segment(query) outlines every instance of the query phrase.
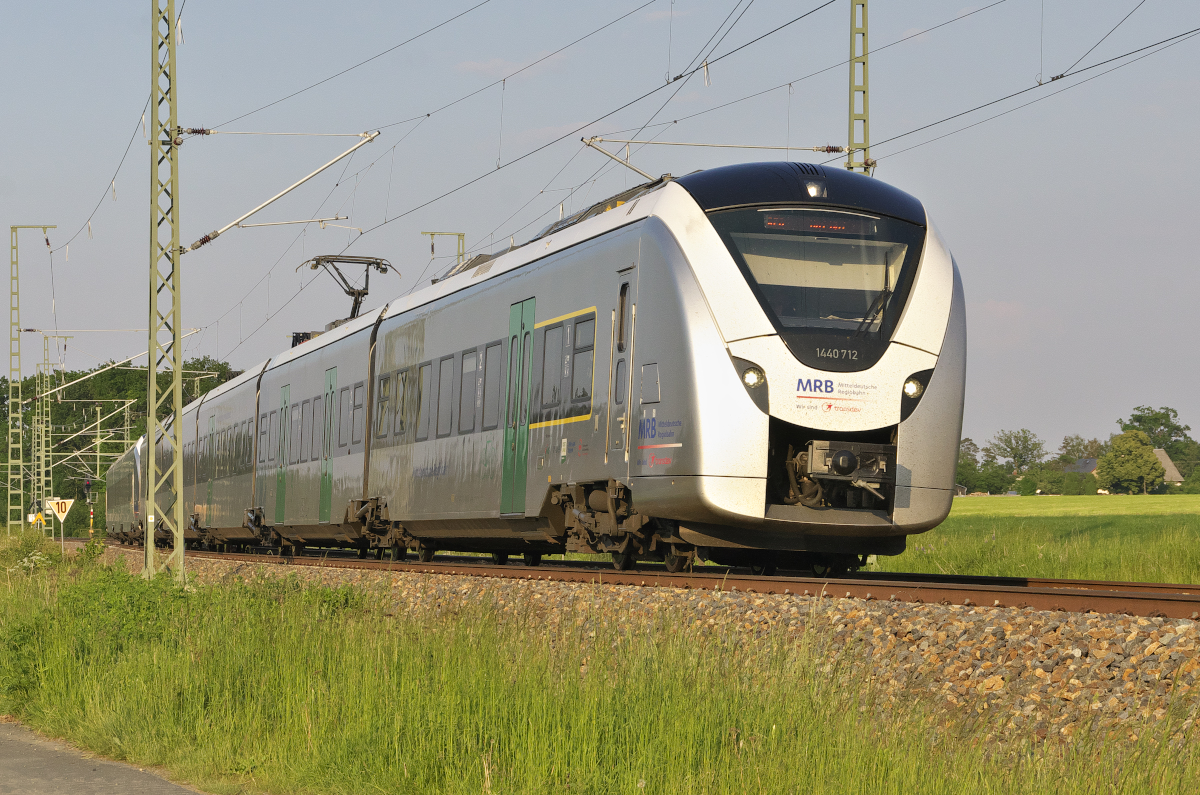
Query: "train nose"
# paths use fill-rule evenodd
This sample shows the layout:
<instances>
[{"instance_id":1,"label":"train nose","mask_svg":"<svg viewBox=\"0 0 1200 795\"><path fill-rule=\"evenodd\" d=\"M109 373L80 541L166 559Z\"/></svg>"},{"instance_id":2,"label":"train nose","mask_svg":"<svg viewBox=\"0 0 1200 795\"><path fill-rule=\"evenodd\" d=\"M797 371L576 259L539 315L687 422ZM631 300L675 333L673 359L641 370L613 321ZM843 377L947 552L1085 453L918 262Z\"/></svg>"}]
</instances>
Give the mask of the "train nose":
<instances>
[{"instance_id":1,"label":"train nose","mask_svg":"<svg viewBox=\"0 0 1200 795\"><path fill-rule=\"evenodd\" d=\"M858 460L855 454L847 450L841 450L833 455L830 467L837 475L847 476L858 469Z\"/></svg>"}]
</instances>

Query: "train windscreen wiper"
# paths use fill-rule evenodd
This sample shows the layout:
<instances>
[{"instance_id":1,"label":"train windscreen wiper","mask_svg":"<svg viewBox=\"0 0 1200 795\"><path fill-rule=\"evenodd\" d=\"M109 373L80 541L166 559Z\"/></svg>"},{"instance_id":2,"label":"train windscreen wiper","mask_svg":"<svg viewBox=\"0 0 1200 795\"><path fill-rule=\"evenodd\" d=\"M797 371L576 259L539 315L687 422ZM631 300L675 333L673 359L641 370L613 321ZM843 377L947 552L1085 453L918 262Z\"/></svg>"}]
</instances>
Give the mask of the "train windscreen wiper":
<instances>
[{"instance_id":1,"label":"train windscreen wiper","mask_svg":"<svg viewBox=\"0 0 1200 795\"><path fill-rule=\"evenodd\" d=\"M855 337L863 335L866 329L882 311L893 292L889 289L885 288L877 297L866 314L855 332Z\"/></svg>"}]
</instances>

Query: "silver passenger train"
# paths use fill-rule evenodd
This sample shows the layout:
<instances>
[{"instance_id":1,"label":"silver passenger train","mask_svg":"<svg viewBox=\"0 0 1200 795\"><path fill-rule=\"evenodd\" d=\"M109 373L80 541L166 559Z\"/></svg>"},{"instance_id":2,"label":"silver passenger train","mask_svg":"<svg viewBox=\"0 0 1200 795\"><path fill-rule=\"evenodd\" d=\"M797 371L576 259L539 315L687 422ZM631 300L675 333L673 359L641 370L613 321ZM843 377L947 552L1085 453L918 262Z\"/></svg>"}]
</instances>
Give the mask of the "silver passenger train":
<instances>
[{"instance_id":1,"label":"silver passenger train","mask_svg":"<svg viewBox=\"0 0 1200 795\"><path fill-rule=\"evenodd\" d=\"M500 254L476 257L437 282L272 358L187 405L182 417L188 542L209 545L355 548L428 559L439 549L522 555L534 566L546 552L610 553L619 569L653 558L678 571L697 558L769 570L782 565L828 570L855 569L868 554L899 554L908 536L939 525L951 507L963 405L966 349L963 289L957 267L918 199L873 178L802 163L780 162L728 166L647 183L557 222L527 243ZM134 543L142 540L145 438L109 470L108 533Z\"/></svg>"}]
</instances>

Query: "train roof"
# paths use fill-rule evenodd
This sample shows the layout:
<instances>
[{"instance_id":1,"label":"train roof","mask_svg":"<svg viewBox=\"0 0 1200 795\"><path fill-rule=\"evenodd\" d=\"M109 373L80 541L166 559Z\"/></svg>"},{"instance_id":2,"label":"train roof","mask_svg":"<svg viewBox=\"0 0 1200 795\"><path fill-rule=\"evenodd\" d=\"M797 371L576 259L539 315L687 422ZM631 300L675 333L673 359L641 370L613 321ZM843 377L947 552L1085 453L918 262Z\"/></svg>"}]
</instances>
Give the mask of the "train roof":
<instances>
[{"instance_id":1,"label":"train roof","mask_svg":"<svg viewBox=\"0 0 1200 795\"><path fill-rule=\"evenodd\" d=\"M826 168L820 165L798 162L762 162L726 166L692 173L677 180L706 212L714 210L751 205L805 203L849 208L888 215L922 226L926 225L926 214L921 202L910 194L877 179L838 168ZM809 185L815 182L820 185L810 190Z\"/></svg>"}]
</instances>

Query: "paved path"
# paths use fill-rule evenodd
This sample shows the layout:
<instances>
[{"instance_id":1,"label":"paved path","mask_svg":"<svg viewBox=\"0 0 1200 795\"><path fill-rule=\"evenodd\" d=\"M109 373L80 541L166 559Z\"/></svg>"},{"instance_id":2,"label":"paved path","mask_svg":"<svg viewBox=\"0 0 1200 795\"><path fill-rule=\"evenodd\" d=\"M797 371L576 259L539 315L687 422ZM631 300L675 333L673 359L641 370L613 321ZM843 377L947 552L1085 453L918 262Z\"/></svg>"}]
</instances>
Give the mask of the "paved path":
<instances>
[{"instance_id":1,"label":"paved path","mask_svg":"<svg viewBox=\"0 0 1200 795\"><path fill-rule=\"evenodd\" d=\"M171 783L154 774L126 764L87 757L62 743L43 739L20 725L0 723L0 795L57 795L62 792L76 795L192 795L198 791Z\"/></svg>"}]
</instances>

